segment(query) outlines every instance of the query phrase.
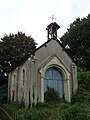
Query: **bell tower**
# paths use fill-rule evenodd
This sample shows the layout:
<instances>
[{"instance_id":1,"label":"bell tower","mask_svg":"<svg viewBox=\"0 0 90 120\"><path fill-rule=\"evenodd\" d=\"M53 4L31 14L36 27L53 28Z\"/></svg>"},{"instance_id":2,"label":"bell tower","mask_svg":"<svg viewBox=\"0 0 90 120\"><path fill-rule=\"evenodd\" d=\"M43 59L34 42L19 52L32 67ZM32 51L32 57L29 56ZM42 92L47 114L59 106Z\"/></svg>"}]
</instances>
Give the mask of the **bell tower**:
<instances>
[{"instance_id":1,"label":"bell tower","mask_svg":"<svg viewBox=\"0 0 90 120\"><path fill-rule=\"evenodd\" d=\"M55 19L53 15L52 17L49 17L52 19L52 23L49 24L46 29L47 31L47 37L48 41L50 39L56 39L57 37L57 30L61 27L55 22L53 22L53 19Z\"/></svg>"}]
</instances>

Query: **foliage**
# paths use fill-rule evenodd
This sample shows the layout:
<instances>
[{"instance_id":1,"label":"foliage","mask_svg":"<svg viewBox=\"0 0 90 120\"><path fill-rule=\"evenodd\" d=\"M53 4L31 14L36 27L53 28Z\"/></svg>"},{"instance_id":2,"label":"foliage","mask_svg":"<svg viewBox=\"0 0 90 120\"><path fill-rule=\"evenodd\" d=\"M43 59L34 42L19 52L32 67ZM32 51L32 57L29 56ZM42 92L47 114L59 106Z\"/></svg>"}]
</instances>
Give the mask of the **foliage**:
<instances>
[{"instance_id":1,"label":"foliage","mask_svg":"<svg viewBox=\"0 0 90 120\"><path fill-rule=\"evenodd\" d=\"M14 107L11 105L7 105L7 109L8 107L10 111L10 108L15 115L16 115L19 120L31 120L29 119L34 120L89 120L90 118L90 104L86 105L88 104L71 104L67 102L61 101L59 102L54 102L56 103L52 102L54 103L51 102L51 104L49 103L47 103L47 106L35 108L28 108L30 109L24 108L18 109ZM44 102L43 104L45 104Z\"/></svg>"},{"instance_id":2,"label":"foliage","mask_svg":"<svg viewBox=\"0 0 90 120\"><path fill-rule=\"evenodd\" d=\"M26 36L25 33L19 32L16 34L12 34L6 35L1 39L0 44L0 83L2 84L6 82L7 80L7 73L11 68L15 66L26 57L28 57L32 52L33 54L36 48L36 44L37 45L34 40L31 36Z\"/></svg>"},{"instance_id":3,"label":"foliage","mask_svg":"<svg viewBox=\"0 0 90 120\"><path fill-rule=\"evenodd\" d=\"M68 111L65 111L65 112L62 118L64 118L61 120L89 120L90 118L90 106L89 106L82 104L75 104L71 106L68 106L70 107L66 110Z\"/></svg>"},{"instance_id":4,"label":"foliage","mask_svg":"<svg viewBox=\"0 0 90 120\"><path fill-rule=\"evenodd\" d=\"M61 40L64 45L67 45L68 44L70 48L69 50L68 48L68 51L72 56L76 62L77 64L78 65L83 68L86 68L90 70L90 63L89 65L90 57L90 13L87 17L82 19L78 18L72 23L71 22L70 27L67 31L61 38L60 40Z\"/></svg>"},{"instance_id":5,"label":"foliage","mask_svg":"<svg viewBox=\"0 0 90 120\"><path fill-rule=\"evenodd\" d=\"M39 103L33 108L23 108L19 107L14 104L8 105L9 104L5 104L6 107L14 113L15 117L16 115L18 119L23 120L54 120L89 120L90 118L90 92L89 88L90 84L90 71L85 70L78 68L78 80L79 84L78 89L76 93L72 98L72 103L69 103L64 100L60 100L58 99L56 100L58 93L51 88L48 88L48 91L45 93L47 98L47 99L48 100L43 103Z\"/></svg>"},{"instance_id":6,"label":"foliage","mask_svg":"<svg viewBox=\"0 0 90 120\"><path fill-rule=\"evenodd\" d=\"M14 105L12 106L16 106L18 108L24 108L25 106L25 102L23 100L23 98L20 103L18 100L10 102Z\"/></svg>"},{"instance_id":7,"label":"foliage","mask_svg":"<svg viewBox=\"0 0 90 120\"><path fill-rule=\"evenodd\" d=\"M90 101L90 71L89 71L82 69L78 68L78 83L79 85L77 91L75 95L73 95L72 100L73 103L77 103L75 102L80 103L85 103L83 102L89 103Z\"/></svg>"},{"instance_id":8,"label":"foliage","mask_svg":"<svg viewBox=\"0 0 90 120\"><path fill-rule=\"evenodd\" d=\"M4 85L0 86L0 103L4 103L7 102L7 85Z\"/></svg>"},{"instance_id":9,"label":"foliage","mask_svg":"<svg viewBox=\"0 0 90 120\"><path fill-rule=\"evenodd\" d=\"M44 94L44 99L49 102L52 101L59 101L60 100L59 93L55 90L53 88L49 88L49 86L47 90Z\"/></svg>"},{"instance_id":10,"label":"foliage","mask_svg":"<svg viewBox=\"0 0 90 120\"><path fill-rule=\"evenodd\" d=\"M78 68L78 78L79 86L83 88L85 90L90 91L90 71Z\"/></svg>"}]
</instances>

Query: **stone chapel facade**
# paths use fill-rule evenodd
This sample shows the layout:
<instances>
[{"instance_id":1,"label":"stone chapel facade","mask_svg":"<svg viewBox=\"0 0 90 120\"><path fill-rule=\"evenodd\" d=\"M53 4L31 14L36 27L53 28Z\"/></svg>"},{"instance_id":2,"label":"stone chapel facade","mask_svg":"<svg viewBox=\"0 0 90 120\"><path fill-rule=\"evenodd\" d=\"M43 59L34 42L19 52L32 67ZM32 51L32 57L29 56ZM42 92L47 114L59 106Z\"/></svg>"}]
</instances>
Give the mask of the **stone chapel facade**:
<instances>
[{"instance_id":1,"label":"stone chapel facade","mask_svg":"<svg viewBox=\"0 0 90 120\"><path fill-rule=\"evenodd\" d=\"M31 53L30 57L25 60L21 63L16 68L12 69L8 76L8 98L10 101L14 101L18 100L20 103L22 100L24 101L26 106L29 106L29 104L35 104L38 102L44 102L44 94L47 89L47 87L49 87L53 88L59 92L61 99L64 95L65 100L69 101L70 103L72 94L75 93L76 90L78 85L77 80L77 67L76 65L68 54L64 47L61 43L57 38L57 29L59 29L59 26L55 22L48 25L47 30L48 34L47 35L48 41L46 42L38 48L36 50L34 54L32 55Z\"/></svg>"}]
</instances>

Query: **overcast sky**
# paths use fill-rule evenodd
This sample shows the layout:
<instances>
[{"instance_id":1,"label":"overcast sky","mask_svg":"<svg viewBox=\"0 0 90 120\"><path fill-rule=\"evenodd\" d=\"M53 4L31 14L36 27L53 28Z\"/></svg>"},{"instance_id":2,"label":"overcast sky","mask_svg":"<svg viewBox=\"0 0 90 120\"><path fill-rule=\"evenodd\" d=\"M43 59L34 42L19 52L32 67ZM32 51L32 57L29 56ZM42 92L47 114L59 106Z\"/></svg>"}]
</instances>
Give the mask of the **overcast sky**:
<instances>
[{"instance_id":1,"label":"overcast sky","mask_svg":"<svg viewBox=\"0 0 90 120\"><path fill-rule=\"evenodd\" d=\"M87 16L90 12L90 0L0 0L0 38L4 37L3 36L3 35L11 33L17 33L17 31L21 31L26 33L27 36L31 35L39 45L40 45L46 41L47 41L47 33L46 29L47 25L51 23L52 22L50 18L48 17L51 17L53 13L56 19L55 21L59 24L61 28L58 31L58 35L59 39L67 30L67 28L69 28L70 23L72 23L75 19L79 17L82 18Z\"/></svg>"}]
</instances>

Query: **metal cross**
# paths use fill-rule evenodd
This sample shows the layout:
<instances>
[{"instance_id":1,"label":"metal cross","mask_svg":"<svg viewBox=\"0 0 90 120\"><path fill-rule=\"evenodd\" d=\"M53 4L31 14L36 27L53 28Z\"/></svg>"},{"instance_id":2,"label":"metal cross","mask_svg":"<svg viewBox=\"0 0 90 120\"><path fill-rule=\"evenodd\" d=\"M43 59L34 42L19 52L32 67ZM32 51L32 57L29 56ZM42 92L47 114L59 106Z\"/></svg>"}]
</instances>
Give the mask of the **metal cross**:
<instances>
[{"instance_id":1,"label":"metal cross","mask_svg":"<svg viewBox=\"0 0 90 120\"><path fill-rule=\"evenodd\" d=\"M52 17L50 17L52 20L53 23L53 20L56 20L56 17L55 19L53 14Z\"/></svg>"}]
</instances>

